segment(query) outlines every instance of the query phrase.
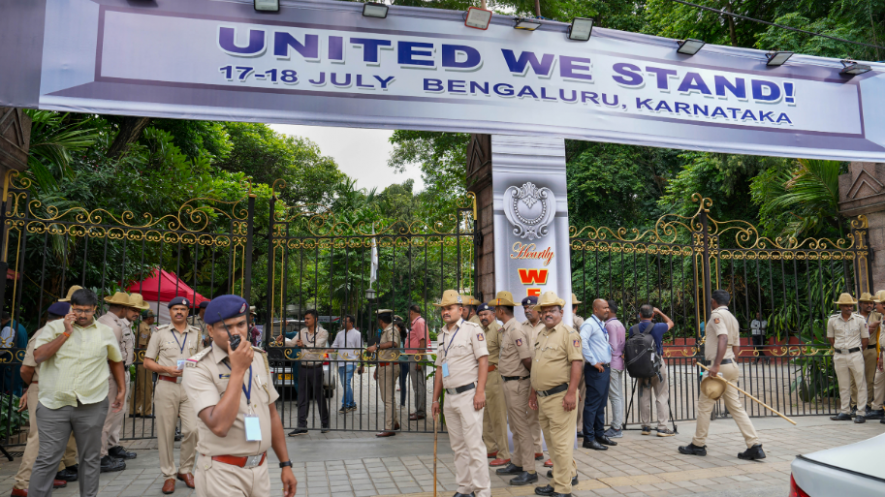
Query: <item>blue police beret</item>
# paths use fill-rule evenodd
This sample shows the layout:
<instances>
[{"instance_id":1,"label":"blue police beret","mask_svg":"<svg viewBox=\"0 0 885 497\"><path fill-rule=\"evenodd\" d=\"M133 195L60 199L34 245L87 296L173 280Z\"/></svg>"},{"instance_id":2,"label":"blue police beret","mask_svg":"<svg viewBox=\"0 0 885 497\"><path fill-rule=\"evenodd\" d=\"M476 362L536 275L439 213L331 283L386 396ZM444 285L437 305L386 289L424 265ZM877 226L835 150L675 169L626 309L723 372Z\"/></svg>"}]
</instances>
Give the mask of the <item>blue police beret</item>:
<instances>
[{"instance_id":1,"label":"blue police beret","mask_svg":"<svg viewBox=\"0 0 885 497\"><path fill-rule=\"evenodd\" d=\"M48 308L48 312L55 315L60 316L66 316L70 311L71 305L67 302L55 302Z\"/></svg>"},{"instance_id":2,"label":"blue police beret","mask_svg":"<svg viewBox=\"0 0 885 497\"><path fill-rule=\"evenodd\" d=\"M191 304L190 302L187 298L183 297L174 297L168 304L168 308L170 308L177 305L183 305L190 308Z\"/></svg>"},{"instance_id":3,"label":"blue police beret","mask_svg":"<svg viewBox=\"0 0 885 497\"><path fill-rule=\"evenodd\" d=\"M493 307L486 303L481 303L477 308L476 312L478 313L484 311L490 311L494 312L494 307Z\"/></svg>"},{"instance_id":4,"label":"blue police beret","mask_svg":"<svg viewBox=\"0 0 885 497\"><path fill-rule=\"evenodd\" d=\"M210 301L207 300L200 303L198 307L201 309L206 308L208 305Z\"/></svg>"},{"instance_id":5,"label":"blue police beret","mask_svg":"<svg viewBox=\"0 0 885 497\"><path fill-rule=\"evenodd\" d=\"M207 324L212 324L232 318L244 315L249 311L249 306L245 299L236 295L223 295L210 301L206 309L203 321Z\"/></svg>"},{"instance_id":6,"label":"blue police beret","mask_svg":"<svg viewBox=\"0 0 885 497\"><path fill-rule=\"evenodd\" d=\"M538 296L527 296L521 302L523 306L529 305L533 306L537 304L538 300Z\"/></svg>"}]
</instances>

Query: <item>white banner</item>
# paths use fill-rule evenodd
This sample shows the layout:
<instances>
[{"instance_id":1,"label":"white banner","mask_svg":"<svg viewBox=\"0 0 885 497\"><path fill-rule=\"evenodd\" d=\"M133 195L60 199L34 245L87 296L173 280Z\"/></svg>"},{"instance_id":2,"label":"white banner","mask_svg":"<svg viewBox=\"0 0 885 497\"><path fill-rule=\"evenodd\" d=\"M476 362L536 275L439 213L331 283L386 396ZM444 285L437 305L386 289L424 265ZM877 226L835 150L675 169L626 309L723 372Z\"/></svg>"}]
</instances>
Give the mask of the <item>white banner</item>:
<instances>
[{"instance_id":1,"label":"white banner","mask_svg":"<svg viewBox=\"0 0 885 497\"><path fill-rule=\"evenodd\" d=\"M309 1L285 3L278 14L254 12L251 1L165 0L134 2L123 0L38 0L6 3L0 25L4 38L15 39L17 49L1 54L0 104L114 114L341 126L536 135L735 153L885 162L885 64L873 64L873 72L851 78L841 75L839 60L795 55L782 67L768 67L763 51L708 45L693 57L678 54L675 40L597 28L589 42L568 41L564 23L547 22L534 33L513 29L513 18L495 15L487 32L464 27L463 12L391 6L387 19L362 17L360 3Z\"/></svg>"}]
</instances>

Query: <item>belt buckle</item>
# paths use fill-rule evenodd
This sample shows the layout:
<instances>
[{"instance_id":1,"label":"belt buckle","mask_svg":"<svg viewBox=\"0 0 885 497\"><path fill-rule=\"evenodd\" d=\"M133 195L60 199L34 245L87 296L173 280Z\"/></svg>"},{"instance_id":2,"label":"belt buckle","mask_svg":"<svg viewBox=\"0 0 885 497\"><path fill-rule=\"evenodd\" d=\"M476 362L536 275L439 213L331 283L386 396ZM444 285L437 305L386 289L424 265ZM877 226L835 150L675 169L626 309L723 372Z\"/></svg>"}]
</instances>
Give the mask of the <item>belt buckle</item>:
<instances>
[{"instance_id":1,"label":"belt buckle","mask_svg":"<svg viewBox=\"0 0 885 497\"><path fill-rule=\"evenodd\" d=\"M246 461L243 467L246 469L253 468L259 466L262 459L263 454L257 454L259 455L247 456Z\"/></svg>"}]
</instances>

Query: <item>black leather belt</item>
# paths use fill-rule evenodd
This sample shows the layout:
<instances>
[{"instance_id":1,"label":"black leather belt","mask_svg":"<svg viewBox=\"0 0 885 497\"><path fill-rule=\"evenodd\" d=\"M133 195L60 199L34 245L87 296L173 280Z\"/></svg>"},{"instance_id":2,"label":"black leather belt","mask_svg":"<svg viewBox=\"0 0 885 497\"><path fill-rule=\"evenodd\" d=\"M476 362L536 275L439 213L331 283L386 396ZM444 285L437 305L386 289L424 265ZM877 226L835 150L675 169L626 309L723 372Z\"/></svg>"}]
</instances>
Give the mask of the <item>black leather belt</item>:
<instances>
[{"instance_id":1,"label":"black leather belt","mask_svg":"<svg viewBox=\"0 0 885 497\"><path fill-rule=\"evenodd\" d=\"M867 349L876 349L876 344L871 344L873 345L869 345L868 344Z\"/></svg>"},{"instance_id":2,"label":"black leather belt","mask_svg":"<svg viewBox=\"0 0 885 497\"><path fill-rule=\"evenodd\" d=\"M567 390L569 386L566 382L562 384L549 390L543 391L539 391L535 393L539 397L545 397L559 393Z\"/></svg>"},{"instance_id":3,"label":"black leather belt","mask_svg":"<svg viewBox=\"0 0 885 497\"><path fill-rule=\"evenodd\" d=\"M849 353L860 352L862 348L858 347L854 347L856 348L844 349L834 349L836 352L844 354Z\"/></svg>"},{"instance_id":4,"label":"black leather belt","mask_svg":"<svg viewBox=\"0 0 885 497\"><path fill-rule=\"evenodd\" d=\"M734 362L734 360L730 359L725 359L720 362L720 365L725 364L730 364Z\"/></svg>"},{"instance_id":5,"label":"black leather belt","mask_svg":"<svg viewBox=\"0 0 885 497\"><path fill-rule=\"evenodd\" d=\"M447 394L454 395L462 393L476 388L475 382L470 384L459 387L449 389L448 387L446 390Z\"/></svg>"},{"instance_id":6,"label":"black leather belt","mask_svg":"<svg viewBox=\"0 0 885 497\"><path fill-rule=\"evenodd\" d=\"M523 377L519 376L502 376L503 381L506 382L511 381L515 381L527 379L531 378L528 376Z\"/></svg>"}]
</instances>

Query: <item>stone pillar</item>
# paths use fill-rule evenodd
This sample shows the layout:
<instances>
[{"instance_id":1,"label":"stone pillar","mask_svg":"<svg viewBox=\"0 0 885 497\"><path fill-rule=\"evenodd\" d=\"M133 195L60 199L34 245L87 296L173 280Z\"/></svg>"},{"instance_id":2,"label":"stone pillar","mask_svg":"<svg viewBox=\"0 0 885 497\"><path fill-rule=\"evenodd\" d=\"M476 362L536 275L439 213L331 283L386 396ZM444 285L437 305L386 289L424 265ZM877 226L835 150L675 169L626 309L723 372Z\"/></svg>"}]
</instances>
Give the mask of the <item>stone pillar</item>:
<instances>
[{"instance_id":1,"label":"stone pillar","mask_svg":"<svg viewBox=\"0 0 885 497\"><path fill-rule=\"evenodd\" d=\"M481 134L473 134L468 147L467 158L467 190L476 194L478 226L482 239L477 260L477 298L484 303L495 297L494 225L493 220L493 205L491 135Z\"/></svg>"},{"instance_id":2,"label":"stone pillar","mask_svg":"<svg viewBox=\"0 0 885 497\"><path fill-rule=\"evenodd\" d=\"M850 162L848 174L839 175L839 205L840 213L853 221L853 230L866 235L864 242L869 252L865 258L862 254L855 263L855 268L858 279L857 292L873 292L880 289L885 289L885 251L885 214L885 164L868 162ZM866 217L866 226L855 221L860 214ZM883 256L876 256L881 252Z\"/></svg>"},{"instance_id":3,"label":"stone pillar","mask_svg":"<svg viewBox=\"0 0 885 497\"><path fill-rule=\"evenodd\" d=\"M31 126L31 120L21 109L0 107L0 181L5 179L8 170L24 171L27 167L27 163Z\"/></svg>"}]
</instances>

